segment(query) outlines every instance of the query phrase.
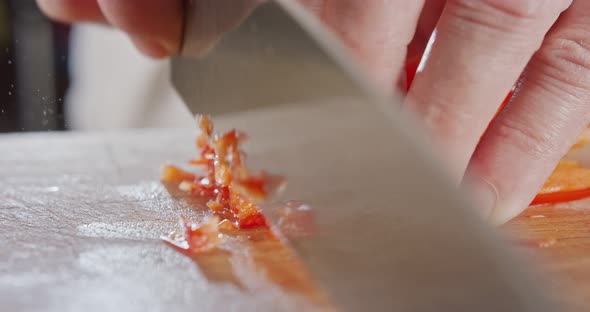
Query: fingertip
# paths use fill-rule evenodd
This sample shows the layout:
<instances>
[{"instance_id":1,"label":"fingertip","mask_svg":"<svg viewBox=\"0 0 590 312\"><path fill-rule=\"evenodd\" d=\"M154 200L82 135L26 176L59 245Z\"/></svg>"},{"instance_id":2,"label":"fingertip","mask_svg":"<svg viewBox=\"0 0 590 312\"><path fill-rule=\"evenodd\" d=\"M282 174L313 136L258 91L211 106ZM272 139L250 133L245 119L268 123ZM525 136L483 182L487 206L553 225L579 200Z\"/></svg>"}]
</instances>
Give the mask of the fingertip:
<instances>
[{"instance_id":1,"label":"fingertip","mask_svg":"<svg viewBox=\"0 0 590 312\"><path fill-rule=\"evenodd\" d=\"M131 36L131 40L139 51L143 54L151 58L156 59L160 59L168 57L175 54L176 50L168 46L167 46L165 42L159 42L151 38L142 36Z\"/></svg>"},{"instance_id":2,"label":"fingertip","mask_svg":"<svg viewBox=\"0 0 590 312\"><path fill-rule=\"evenodd\" d=\"M158 58L165 57L175 53L180 49L182 30L183 17L182 4L181 0L128 0L124 1L114 0L97 0L100 7L104 13L107 20L116 27L129 34L137 47L145 54L151 57Z\"/></svg>"},{"instance_id":3,"label":"fingertip","mask_svg":"<svg viewBox=\"0 0 590 312\"><path fill-rule=\"evenodd\" d=\"M519 205L504 203L498 203L492 212L488 220L492 225L499 226L504 224L518 216L522 212L526 209L527 205Z\"/></svg>"},{"instance_id":4,"label":"fingertip","mask_svg":"<svg viewBox=\"0 0 590 312\"><path fill-rule=\"evenodd\" d=\"M526 205L520 205L512 203L508 203L501 200L500 194L496 186L485 178L478 177L469 179L468 182L464 181L463 184L467 184L475 203L476 212L486 221L492 225L499 226L509 221L520 214L526 207Z\"/></svg>"},{"instance_id":5,"label":"fingertip","mask_svg":"<svg viewBox=\"0 0 590 312\"><path fill-rule=\"evenodd\" d=\"M52 18L56 18L56 13L52 5L52 1L46 0L36 0L36 2L40 10L49 17Z\"/></svg>"},{"instance_id":6,"label":"fingertip","mask_svg":"<svg viewBox=\"0 0 590 312\"><path fill-rule=\"evenodd\" d=\"M505 155L505 153L498 154L486 148L490 148L492 146L479 146L469 164L466 173L462 182L463 186L468 188L475 202L478 211L488 223L495 226L499 226L509 221L517 216L528 207L531 200L528 196L534 193L534 182L543 177L529 174L525 176L522 175L520 169L527 173L527 168L523 168L513 161L504 162L498 159L499 155ZM507 164L512 164L516 166L514 168Z\"/></svg>"},{"instance_id":7,"label":"fingertip","mask_svg":"<svg viewBox=\"0 0 590 312\"><path fill-rule=\"evenodd\" d=\"M478 178L472 178L467 181L463 181L463 185L469 189L475 203L475 207L477 212L483 219L488 220L493 216L497 206L499 195L496 187L491 183L484 179Z\"/></svg>"}]
</instances>

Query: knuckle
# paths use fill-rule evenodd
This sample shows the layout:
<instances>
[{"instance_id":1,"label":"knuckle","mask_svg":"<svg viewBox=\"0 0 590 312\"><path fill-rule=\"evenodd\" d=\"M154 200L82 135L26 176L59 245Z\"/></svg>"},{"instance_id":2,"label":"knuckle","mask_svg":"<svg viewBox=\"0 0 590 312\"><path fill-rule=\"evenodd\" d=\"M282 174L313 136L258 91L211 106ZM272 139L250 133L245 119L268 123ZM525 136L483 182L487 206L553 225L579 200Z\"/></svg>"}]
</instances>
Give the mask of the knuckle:
<instances>
[{"instance_id":1,"label":"knuckle","mask_svg":"<svg viewBox=\"0 0 590 312\"><path fill-rule=\"evenodd\" d=\"M495 130L500 139L505 140L507 144L514 146L524 154L530 157L534 160L540 160L547 159L558 146L559 139L552 134L556 131L539 131L533 127L528 126L520 122L506 120L497 126Z\"/></svg>"},{"instance_id":2,"label":"knuckle","mask_svg":"<svg viewBox=\"0 0 590 312\"><path fill-rule=\"evenodd\" d=\"M544 73L562 83L585 89L590 89L590 80L588 77L590 74L590 43L588 40L590 37L590 33L582 30L570 31L569 34L556 35L547 39L541 50L537 53L536 58L544 69Z\"/></svg>"},{"instance_id":3,"label":"knuckle","mask_svg":"<svg viewBox=\"0 0 590 312\"><path fill-rule=\"evenodd\" d=\"M501 16L508 16L518 18L527 18L534 17L537 13L540 1L538 0L520 0L516 1L496 0L450 0L450 2L467 9L479 11L488 15Z\"/></svg>"},{"instance_id":4,"label":"knuckle","mask_svg":"<svg viewBox=\"0 0 590 312\"><path fill-rule=\"evenodd\" d=\"M474 123L474 116L472 110L456 106L457 101L447 100L443 97L435 99L430 98L420 101L427 104L420 105L419 115L424 124L430 132L442 138L446 141L462 140L472 135L474 130L467 126Z\"/></svg>"},{"instance_id":5,"label":"knuckle","mask_svg":"<svg viewBox=\"0 0 590 312\"><path fill-rule=\"evenodd\" d=\"M505 1L501 1L502 5L495 3L499 0L449 0L448 6L449 8L448 12L454 15L454 17L466 24L476 26L499 30L503 32L513 32L519 28L523 23L529 22L535 18L537 14L521 3L534 1L535 0Z\"/></svg>"},{"instance_id":6,"label":"knuckle","mask_svg":"<svg viewBox=\"0 0 590 312\"><path fill-rule=\"evenodd\" d=\"M546 29L550 27L545 23L554 19L569 6L572 0L546 0L546 1L534 0L448 0L446 11L465 23L466 25L480 26L501 31L505 34L539 32L539 29Z\"/></svg>"}]
</instances>

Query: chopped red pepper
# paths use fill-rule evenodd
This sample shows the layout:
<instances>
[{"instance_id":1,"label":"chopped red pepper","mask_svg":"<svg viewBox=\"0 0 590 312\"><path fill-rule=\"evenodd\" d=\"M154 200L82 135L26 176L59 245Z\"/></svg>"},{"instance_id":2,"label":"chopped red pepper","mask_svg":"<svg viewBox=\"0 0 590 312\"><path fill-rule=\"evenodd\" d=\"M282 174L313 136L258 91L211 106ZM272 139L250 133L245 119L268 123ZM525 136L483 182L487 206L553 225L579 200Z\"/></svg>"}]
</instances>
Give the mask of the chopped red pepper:
<instances>
[{"instance_id":1,"label":"chopped red pepper","mask_svg":"<svg viewBox=\"0 0 590 312\"><path fill-rule=\"evenodd\" d=\"M581 167L579 163L572 161L562 160L558 165L541 190L534 199L530 205L566 202L580 199L590 197L590 169Z\"/></svg>"},{"instance_id":2,"label":"chopped red pepper","mask_svg":"<svg viewBox=\"0 0 590 312\"><path fill-rule=\"evenodd\" d=\"M239 144L246 139L245 135L235 130L218 135L212 135L213 124L207 116L197 116L197 122L201 132L196 141L197 147L201 149L199 157L190 161L190 164L203 168L204 173L200 175L187 172L172 166L165 166L161 177L164 182L178 182L179 189L190 193L208 200L207 206L218 215L228 219L233 225L234 221L241 228L264 227L268 225L264 217L260 212L254 200L264 200L268 194L269 177L264 173L257 175L251 175L245 166Z\"/></svg>"},{"instance_id":3,"label":"chopped red pepper","mask_svg":"<svg viewBox=\"0 0 590 312\"><path fill-rule=\"evenodd\" d=\"M214 216L208 219L205 224L199 226L189 223L185 217L181 216L180 224L183 229L183 234L173 233L169 236L162 237L163 240L170 246L183 253L190 254L198 254L215 248L222 238L219 232L219 217Z\"/></svg>"},{"instance_id":4,"label":"chopped red pepper","mask_svg":"<svg viewBox=\"0 0 590 312\"><path fill-rule=\"evenodd\" d=\"M195 175L191 173L182 170L178 168L171 165L167 165L162 168L161 176L161 180L163 181L174 182L178 182L190 180L194 180L195 179Z\"/></svg>"}]
</instances>

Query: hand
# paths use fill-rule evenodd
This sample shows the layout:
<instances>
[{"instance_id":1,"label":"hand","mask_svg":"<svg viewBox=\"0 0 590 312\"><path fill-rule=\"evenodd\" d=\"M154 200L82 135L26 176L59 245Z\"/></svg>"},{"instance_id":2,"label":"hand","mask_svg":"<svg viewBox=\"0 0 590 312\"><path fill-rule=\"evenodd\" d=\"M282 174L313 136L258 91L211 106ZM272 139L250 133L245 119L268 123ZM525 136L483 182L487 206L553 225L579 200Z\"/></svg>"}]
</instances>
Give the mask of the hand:
<instances>
[{"instance_id":1,"label":"hand","mask_svg":"<svg viewBox=\"0 0 590 312\"><path fill-rule=\"evenodd\" d=\"M91 22L114 26L126 32L139 50L143 53L154 58L162 58L176 53L180 46L182 23L182 2L178 0L126 0L122 1L116 0L37 0L39 7L50 17L56 20L67 23L76 22Z\"/></svg>"},{"instance_id":2,"label":"hand","mask_svg":"<svg viewBox=\"0 0 590 312\"><path fill-rule=\"evenodd\" d=\"M422 72L417 75L410 90L406 107L417 114L449 161L457 180L467 178L480 201L481 212L495 223L502 223L514 217L527 207L560 158L564 155L590 121L590 31L590 2L581 0L518 0L449 0L437 26L436 37ZM517 81L515 96L487 128L504 97Z\"/></svg>"},{"instance_id":3,"label":"hand","mask_svg":"<svg viewBox=\"0 0 590 312\"><path fill-rule=\"evenodd\" d=\"M438 20L436 39L432 44L428 58L412 84L404 109L416 113L423 121L433 140L450 164L457 181L467 179L480 201L481 214L497 223L505 222L518 214L526 207L556 164L590 121L590 56L590 2L582 0L357 0L299 0L317 15L348 44L361 64L384 88L393 88L407 54L420 54ZM164 57L178 52L181 28L182 12L181 0L37 0L48 15L63 21L92 21L111 24L127 32L141 51L153 57ZM518 87L513 98L488 128L502 100L517 81Z\"/></svg>"},{"instance_id":4,"label":"hand","mask_svg":"<svg viewBox=\"0 0 590 312\"><path fill-rule=\"evenodd\" d=\"M375 77L386 85L390 86L403 62L407 47L414 33L413 26L411 31L401 25L415 25L422 5L419 1L396 0L389 3L382 1L374 1L340 0L336 1L322 0L299 0L308 8L320 16L325 23L342 36L347 43L355 50L359 59ZM182 0L37 0L40 7L48 16L63 22L94 22L113 26L127 33L139 50L149 57L162 58L178 53L180 45L183 15ZM427 0L437 4L428 6L436 9L421 24L411 49L412 54L421 54L442 8L443 0ZM215 0L197 0L204 8L203 19L210 19L216 3ZM260 1L262 0L234 0L241 3ZM216 38L216 34L207 34L212 40ZM229 2L220 0L218 2Z\"/></svg>"}]
</instances>

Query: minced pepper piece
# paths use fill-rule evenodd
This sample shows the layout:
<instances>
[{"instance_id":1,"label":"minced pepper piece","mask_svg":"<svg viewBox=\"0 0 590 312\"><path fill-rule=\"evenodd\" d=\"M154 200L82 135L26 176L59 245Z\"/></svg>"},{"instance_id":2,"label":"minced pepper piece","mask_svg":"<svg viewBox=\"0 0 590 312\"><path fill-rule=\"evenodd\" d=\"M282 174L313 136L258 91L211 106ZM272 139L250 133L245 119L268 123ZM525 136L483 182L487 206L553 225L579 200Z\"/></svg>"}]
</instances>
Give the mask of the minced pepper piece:
<instances>
[{"instance_id":1,"label":"minced pepper piece","mask_svg":"<svg viewBox=\"0 0 590 312\"><path fill-rule=\"evenodd\" d=\"M182 234L178 233L174 233L169 236L162 237L165 243L166 243L173 248L183 253L189 254L197 254L208 251L216 247L218 243L222 240L222 236L219 231L220 218L216 216L210 217L203 225L198 226L189 222L185 217L181 216L180 223L183 230Z\"/></svg>"},{"instance_id":2,"label":"minced pepper piece","mask_svg":"<svg viewBox=\"0 0 590 312\"><path fill-rule=\"evenodd\" d=\"M180 190L208 200L207 205L213 212L242 228L262 227L269 226L256 204L256 200L263 200L267 197L269 180L265 172L254 176L249 172L244 163L244 157L239 145L247 138L244 134L234 130L218 135L213 135L213 124L209 117L199 115L196 120L201 132L196 141L196 145L200 150L199 157L191 160L190 164L204 169L202 174L194 174L170 165L164 167L161 176L163 182L177 182Z\"/></svg>"}]
</instances>

